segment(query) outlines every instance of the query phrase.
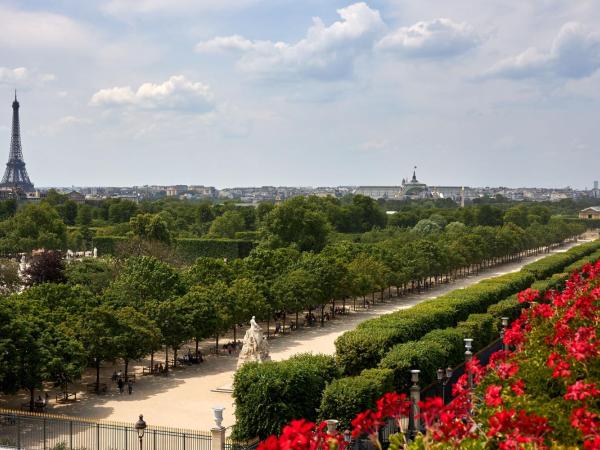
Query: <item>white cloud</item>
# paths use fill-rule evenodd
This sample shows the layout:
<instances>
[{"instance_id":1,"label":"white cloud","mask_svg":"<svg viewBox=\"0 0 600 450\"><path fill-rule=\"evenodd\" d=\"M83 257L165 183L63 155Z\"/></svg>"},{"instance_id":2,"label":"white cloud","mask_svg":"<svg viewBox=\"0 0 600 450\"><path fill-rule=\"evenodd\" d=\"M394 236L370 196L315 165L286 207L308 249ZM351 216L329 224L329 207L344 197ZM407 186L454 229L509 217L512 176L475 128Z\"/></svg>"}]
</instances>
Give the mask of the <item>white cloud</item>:
<instances>
[{"instance_id":1,"label":"white cloud","mask_svg":"<svg viewBox=\"0 0 600 450\"><path fill-rule=\"evenodd\" d=\"M403 56L421 58L441 58L459 55L479 45L480 38L472 26L466 23L458 23L446 18L439 18L431 21L420 21L409 27L402 27L388 34L377 43L376 47L380 50L396 52Z\"/></svg>"},{"instance_id":2,"label":"white cloud","mask_svg":"<svg viewBox=\"0 0 600 450\"><path fill-rule=\"evenodd\" d=\"M374 138L376 139L369 140L363 143L360 147L360 149L365 151L372 152L379 152L388 150L392 147L392 143L389 139L381 138Z\"/></svg>"},{"instance_id":3,"label":"white cloud","mask_svg":"<svg viewBox=\"0 0 600 450\"><path fill-rule=\"evenodd\" d=\"M24 67L20 67L12 69L3 67L0 67L0 84L6 84L14 87L25 86L29 86L33 84L42 84L50 81L54 81L56 77L52 74L46 73L39 73L36 71L31 71Z\"/></svg>"},{"instance_id":4,"label":"white cloud","mask_svg":"<svg viewBox=\"0 0 600 450\"><path fill-rule=\"evenodd\" d=\"M163 109L186 110L198 112L206 112L214 109L214 96L209 86L200 82L195 82L188 80L182 75L173 75L166 81L160 84L144 83L134 91L130 86L102 89L94 94L91 99L91 104L97 106L131 106L146 109Z\"/></svg>"},{"instance_id":5,"label":"white cloud","mask_svg":"<svg viewBox=\"0 0 600 450\"><path fill-rule=\"evenodd\" d=\"M237 35L225 37L217 37L208 41L201 42L195 47L198 52L229 51L243 52L237 66L243 71L260 76L286 79L304 77L324 80L345 78L352 75L355 58L365 50L371 48L373 40L385 26L378 11L370 8L362 1L336 11L341 19L327 27L319 17L313 18L313 24L308 30L305 38L295 43L264 41L252 41Z\"/></svg>"},{"instance_id":6,"label":"white cloud","mask_svg":"<svg viewBox=\"0 0 600 450\"><path fill-rule=\"evenodd\" d=\"M259 0L110 0L103 5L102 9L109 14L118 17L132 17L141 15L166 14L171 15L188 14L191 12L241 9Z\"/></svg>"},{"instance_id":7,"label":"white cloud","mask_svg":"<svg viewBox=\"0 0 600 450\"><path fill-rule=\"evenodd\" d=\"M87 125L91 124L91 120L86 118L77 117L70 115L69 116L65 116L48 125L44 125L40 127L41 133L45 135L52 136L57 134L68 128L75 127L81 125Z\"/></svg>"},{"instance_id":8,"label":"white cloud","mask_svg":"<svg viewBox=\"0 0 600 450\"><path fill-rule=\"evenodd\" d=\"M590 76L600 68L600 35L589 31L582 24L575 22L569 22L562 26L549 51L545 52L532 47L515 56L500 61L484 73L484 77L511 78L511 79L528 78L542 76L550 76L568 79L577 79Z\"/></svg>"},{"instance_id":9,"label":"white cloud","mask_svg":"<svg viewBox=\"0 0 600 450\"><path fill-rule=\"evenodd\" d=\"M0 47L20 49L39 49L58 48L62 50L66 49L81 48L88 46L93 40L91 33L84 27L75 21L65 16L46 12L39 12L19 11L0 6Z\"/></svg>"}]
</instances>

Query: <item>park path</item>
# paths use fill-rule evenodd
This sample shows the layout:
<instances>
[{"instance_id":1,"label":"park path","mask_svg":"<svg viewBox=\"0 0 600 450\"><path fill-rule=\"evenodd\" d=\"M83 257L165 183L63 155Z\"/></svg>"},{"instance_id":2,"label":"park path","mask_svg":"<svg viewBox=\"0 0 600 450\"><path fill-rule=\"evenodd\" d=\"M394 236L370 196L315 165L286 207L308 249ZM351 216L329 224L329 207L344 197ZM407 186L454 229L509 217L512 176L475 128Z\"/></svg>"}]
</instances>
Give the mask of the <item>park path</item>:
<instances>
[{"instance_id":1,"label":"park path","mask_svg":"<svg viewBox=\"0 0 600 450\"><path fill-rule=\"evenodd\" d=\"M141 412L149 424L191 429L207 430L214 426L211 407L217 405L225 406L224 425L231 426L234 422L234 406L231 394L212 391L217 388L231 384L237 361L236 356L209 356L203 364L177 369L167 377L142 377L135 385L133 395L119 395L112 386L109 393L100 396L92 395L84 396L80 401L67 405L54 405L52 412L98 419L126 422L134 422ZM369 310L357 312L336 320L326 322L324 327L317 326L298 330L270 341L272 360L283 360L297 353L308 352L330 354L336 353L334 343L337 337L348 330L354 329L360 322L388 313L413 306L428 299L435 298L452 290L466 287L485 279L520 270L522 266L548 255L544 254L498 266L448 284L439 285L421 294L412 294L373 306ZM553 251L563 252L575 244L569 244ZM108 377L113 368L106 368Z\"/></svg>"}]
</instances>

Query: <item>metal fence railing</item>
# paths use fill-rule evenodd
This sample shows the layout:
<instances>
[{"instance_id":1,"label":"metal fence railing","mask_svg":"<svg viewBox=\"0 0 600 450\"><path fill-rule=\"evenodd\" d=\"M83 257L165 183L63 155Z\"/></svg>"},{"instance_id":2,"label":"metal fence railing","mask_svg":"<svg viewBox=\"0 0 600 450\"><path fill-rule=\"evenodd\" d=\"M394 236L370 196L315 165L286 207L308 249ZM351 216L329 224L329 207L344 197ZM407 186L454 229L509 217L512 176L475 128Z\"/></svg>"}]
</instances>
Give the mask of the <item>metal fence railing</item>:
<instances>
[{"instance_id":1,"label":"metal fence railing","mask_svg":"<svg viewBox=\"0 0 600 450\"><path fill-rule=\"evenodd\" d=\"M136 450L140 448L138 433L132 424L98 421L40 413L28 413L20 411L0 409L0 450ZM143 450L211 450L211 436L209 432L161 427L147 426L142 440Z\"/></svg>"}]
</instances>

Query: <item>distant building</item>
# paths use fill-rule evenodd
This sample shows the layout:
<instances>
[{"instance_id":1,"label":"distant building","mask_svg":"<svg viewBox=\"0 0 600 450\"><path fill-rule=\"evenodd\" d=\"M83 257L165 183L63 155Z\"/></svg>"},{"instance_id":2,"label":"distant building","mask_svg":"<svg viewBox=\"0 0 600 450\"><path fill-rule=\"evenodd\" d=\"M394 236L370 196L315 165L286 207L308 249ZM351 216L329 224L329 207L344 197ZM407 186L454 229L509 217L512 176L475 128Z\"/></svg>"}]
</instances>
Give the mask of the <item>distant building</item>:
<instances>
[{"instance_id":1,"label":"distant building","mask_svg":"<svg viewBox=\"0 0 600 450\"><path fill-rule=\"evenodd\" d=\"M596 220L600 220L600 206L596 206L592 207L589 207L580 211L579 216L580 219Z\"/></svg>"},{"instance_id":2,"label":"distant building","mask_svg":"<svg viewBox=\"0 0 600 450\"><path fill-rule=\"evenodd\" d=\"M73 201L78 204L82 204L86 202L85 201L86 197L81 193L77 191L72 191L65 195L69 198L68 199Z\"/></svg>"}]
</instances>

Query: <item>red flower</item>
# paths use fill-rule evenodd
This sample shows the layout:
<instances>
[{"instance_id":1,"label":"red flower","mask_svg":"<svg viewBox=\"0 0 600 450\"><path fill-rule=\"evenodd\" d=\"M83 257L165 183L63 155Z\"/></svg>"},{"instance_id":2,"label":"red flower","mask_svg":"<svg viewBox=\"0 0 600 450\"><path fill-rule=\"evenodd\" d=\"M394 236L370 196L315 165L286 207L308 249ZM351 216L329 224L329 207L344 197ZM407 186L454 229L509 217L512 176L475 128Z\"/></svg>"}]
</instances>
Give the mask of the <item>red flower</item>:
<instances>
[{"instance_id":1,"label":"red flower","mask_svg":"<svg viewBox=\"0 0 600 450\"><path fill-rule=\"evenodd\" d=\"M494 407L500 406L503 402L501 396L502 391L502 387L497 385L492 385L487 387L485 395L485 402L487 406Z\"/></svg>"},{"instance_id":2,"label":"red flower","mask_svg":"<svg viewBox=\"0 0 600 450\"><path fill-rule=\"evenodd\" d=\"M506 362L508 363L503 363L499 364L496 370L500 379L505 380L514 376L518 373L520 367L516 364L511 362Z\"/></svg>"},{"instance_id":3,"label":"red flower","mask_svg":"<svg viewBox=\"0 0 600 450\"><path fill-rule=\"evenodd\" d=\"M549 356L546 362L547 367L552 368L553 372L552 376L555 378L560 377L568 377L571 375L570 368L570 364L564 361L561 356L557 353L553 352Z\"/></svg>"},{"instance_id":4,"label":"red flower","mask_svg":"<svg viewBox=\"0 0 600 450\"><path fill-rule=\"evenodd\" d=\"M584 449L587 450L600 450L600 434L595 436L587 439L584 443Z\"/></svg>"},{"instance_id":5,"label":"red flower","mask_svg":"<svg viewBox=\"0 0 600 450\"><path fill-rule=\"evenodd\" d=\"M353 428L352 435L355 439L356 438L364 434L369 435L376 434L382 424L379 415L371 410L367 410L361 413L360 413L353 419L351 423Z\"/></svg>"},{"instance_id":6,"label":"red flower","mask_svg":"<svg viewBox=\"0 0 600 450\"><path fill-rule=\"evenodd\" d=\"M573 384L567 387L567 393L563 396L567 400L581 401L589 397L596 397L600 394L600 390L596 388L596 383L586 383L580 380Z\"/></svg>"},{"instance_id":7,"label":"red flower","mask_svg":"<svg viewBox=\"0 0 600 450\"><path fill-rule=\"evenodd\" d=\"M518 294L518 299L520 303L530 302L534 301L539 298L539 292L540 291L529 288Z\"/></svg>"},{"instance_id":8,"label":"red flower","mask_svg":"<svg viewBox=\"0 0 600 450\"><path fill-rule=\"evenodd\" d=\"M524 381L520 378L519 380L511 386L511 390L518 396L524 395L525 393L524 389L525 385Z\"/></svg>"},{"instance_id":9,"label":"red flower","mask_svg":"<svg viewBox=\"0 0 600 450\"><path fill-rule=\"evenodd\" d=\"M292 420L291 423L283 428L282 435L280 436L279 443L281 450L310 450L316 448L316 441L314 437L315 424L311 422L302 419L300 420Z\"/></svg>"},{"instance_id":10,"label":"red flower","mask_svg":"<svg viewBox=\"0 0 600 450\"><path fill-rule=\"evenodd\" d=\"M571 415L571 423L573 427L577 428L585 435L592 435L600 433L600 422L597 415L595 413L588 411L585 407L581 407L574 410Z\"/></svg>"},{"instance_id":11,"label":"red flower","mask_svg":"<svg viewBox=\"0 0 600 450\"><path fill-rule=\"evenodd\" d=\"M280 450L279 441L276 436L272 435L265 440L259 443L257 450Z\"/></svg>"},{"instance_id":12,"label":"red flower","mask_svg":"<svg viewBox=\"0 0 600 450\"><path fill-rule=\"evenodd\" d=\"M427 427L433 425L444 405L443 400L439 397L432 397L418 403L420 410L420 414L416 417L423 420L423 421Z\"/></svg>"},{"instance_id":13,"label":"red flower","mask_svg":"<svg viewBox=\"0 0 600 450\"><path fill-rule=\"evenodd\" d=\"M380 418L393 417L391 418L407 417L410 411L411 403L407 398L407 394L398 394L394 392L386 393L386 394L377 401L377 410Z\"/></svg>"}]
</instances>

